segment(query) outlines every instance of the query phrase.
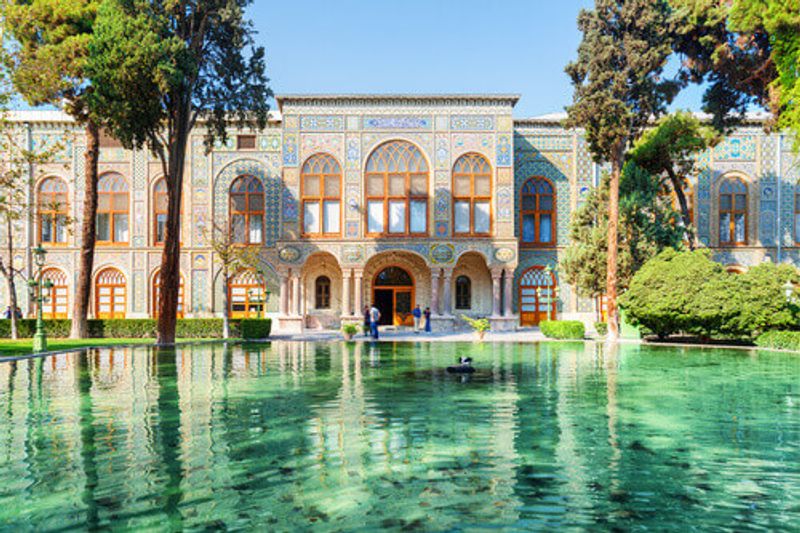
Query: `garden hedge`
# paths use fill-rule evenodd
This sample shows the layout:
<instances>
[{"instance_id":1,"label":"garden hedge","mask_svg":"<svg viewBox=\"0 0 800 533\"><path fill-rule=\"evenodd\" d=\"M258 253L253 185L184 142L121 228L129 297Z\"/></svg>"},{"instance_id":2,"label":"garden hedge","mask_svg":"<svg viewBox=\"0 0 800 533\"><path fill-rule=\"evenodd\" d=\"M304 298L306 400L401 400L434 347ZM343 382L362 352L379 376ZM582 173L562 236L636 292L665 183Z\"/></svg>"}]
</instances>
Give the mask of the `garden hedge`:
<instances>
[{"instance_id":1,"label":"garden hedge","mask_svg":"<svg viewBox=\"0 0 800 533\"><path fill-rule=\"evenodd\" d=\"M88 321L89 334L90 338L155 338L157 329L157 321L153 319L116 319L108 320L92 319ZM178 319L177 324L176 337L184 339L209 338L222 338L223 319L219 318L207 319ZM231 319L231 336L236 338L253 339L261 339L269 337L271 330L271 319ZM71 326L71 320L45 320L47 336L51 338L69 338ZM20 319L18 323L19 338L29 338L34 336L36 325L36 319ZM0 338L10 338L10 319L0 320Z\"/></svg>"},{"instance_id":2,"label":"garden hedge","mask_svg":"<svg viewBox=\"0 0 800 533\"><path fill-rule=\"evenodd\" d=\"M757 346L769 349L779 349L796 351L800 351L800 331L792 331L773 330L764 333L757 337L755 342Z\"/></svg>"},{"instance_id":3,"label":"garden hedge","mask_svg":"<svg viewBox=\"0 0 800 533\"><path fill-rule=\"evenodd\" d=\"M542 321L539 326L543 335L549 338L558 339L584 339L585 335L585 327L583 323L579 321Z\"/></svg>"}]
</instances>

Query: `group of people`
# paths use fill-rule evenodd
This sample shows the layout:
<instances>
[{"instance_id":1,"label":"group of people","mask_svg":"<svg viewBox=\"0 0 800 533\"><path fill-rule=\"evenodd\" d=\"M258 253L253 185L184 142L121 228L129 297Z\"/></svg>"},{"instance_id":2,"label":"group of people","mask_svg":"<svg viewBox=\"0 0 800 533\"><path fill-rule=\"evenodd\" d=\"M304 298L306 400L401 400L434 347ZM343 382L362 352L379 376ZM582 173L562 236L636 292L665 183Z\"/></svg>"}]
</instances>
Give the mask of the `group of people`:
<instances>
[{"instance_id":1,"label":"group of people","mask_svg":"<svg viewBox=\"0 0 800 533\"><path fill-rule=\"evenodd\" d=\"M11 306L7 306L3 314L3 318L6 319L11 319L12 315L12 311ZM16 307L13 313L16 317L18 319L24 318L22 312L19 307Z\"/></svg>"},{"instance_id":2,"label":"group of people","mask_svg":"<svg viewBox=\"0 0 800 533\"><path fill-rule=\"evenodd\" d=\"M380 311L374 303L369 307L365 307L363 311L364 321L364 335L369 335L376 340L380 337L378 328L381 317ZM424 327L424 331L429 333L432 331L431 326L431 311L428 306L423 311L418 304L412 311L414 333L419 334L423 317L425 320Z\"/></svg>"}]
</instances>

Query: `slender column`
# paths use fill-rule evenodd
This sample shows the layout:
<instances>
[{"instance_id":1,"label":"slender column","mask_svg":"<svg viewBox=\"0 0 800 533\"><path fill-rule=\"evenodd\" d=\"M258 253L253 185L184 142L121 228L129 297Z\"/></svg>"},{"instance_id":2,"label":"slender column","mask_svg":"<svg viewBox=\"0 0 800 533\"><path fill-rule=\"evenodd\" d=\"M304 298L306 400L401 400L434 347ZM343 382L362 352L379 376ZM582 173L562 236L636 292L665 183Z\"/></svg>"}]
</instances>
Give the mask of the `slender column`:
<instances>
[{"instance_id":1,"label":"slender column","mask_svg":"<svg viewBox=\"0 0 800 533\"><path fill-rule=\"evenodd\" d=\"M432 315L440 316L439 305L440 276L440 270L436 269L431 272L431 309Z\"/></svg>"},{"instance_id":2,"label":"slender column","mask_svg":"<svg viewBox=\"0 0 800 533\"><path fill-rule=\"evenodd\" d=\"M281 275L280 280L280 304L279 311L282 316L288 315L289 289L289 278L285 275Z\"/></svg>"},{"instance_id":3,"label":"slender column","mask_svg":"<svg viewBox=\"0 0 800 533\"><path fill-rule=\"evenodd\" d=\"M509 268L505 270L504 285L504 297L505 309L504 314L507 318L513 316L513 270Z\"/></svg>"},{"instance_id":4,"label":"slender column","mask_svg":"<svg viewBox=\"0 0 800 533\"><path fill-rule=\"evenodd\" d=\"M348 316L352 315L350 294L351 292L351 283L352 269L344 269L343 272L342 289L343 293L342 302L342 316Z\"/></svg>"},{"instance_id":5,"label":"slender column","mask_svg":"<svg viewBox=\"0 0 800 533\"><path fill-rule=\"evenodd\" d=\"M297 316L300 315L300 279L299 275L295 274L292 277L292 297L293 301L291 310L293 315Z\"/></svg>"},{"instance_id":6,"label":"slender column","mask_svg":"<svg viewBox=\"0 0 800 533\"><path fill-rule=\"evenodd\" d=\"M450 269L443 269L443 281L444 285L443 296L444 301L443 304L443 315L447 316L451 315L452 296L451 295L452 277L453 271Z\"/></svg>"},{"instance_id":7,"label":"slender column","mask_svg":"<svg viewBox=\"0 0 800 533\"><path fill-rule=\"evenodd\" d=\"M501 306L500 297L501 299L501 282L502 270L492 270L491 273L493 287L492 296L492 316L500 316Z\"/></svg>"},{"instance_id":8,"label":"slender column","mask_svg":"<svg viewBox=\"0 0 800 533\"><path fill-rule=\"evenodd\" d=\"M305 289L302 277L298 274L298 299L297 314L301 316L305 315Z\"/></svg>"},{"instance_id":9,"label":"slender column","mask_svg":"<svg viewBox=\"0 0 800 533\"><path fill-rule=\"evenodd\" d=\"M363 309L363 270L354 270L355 284L355 306L355 314L360 315Z\"/></svg>"}]
</instances>

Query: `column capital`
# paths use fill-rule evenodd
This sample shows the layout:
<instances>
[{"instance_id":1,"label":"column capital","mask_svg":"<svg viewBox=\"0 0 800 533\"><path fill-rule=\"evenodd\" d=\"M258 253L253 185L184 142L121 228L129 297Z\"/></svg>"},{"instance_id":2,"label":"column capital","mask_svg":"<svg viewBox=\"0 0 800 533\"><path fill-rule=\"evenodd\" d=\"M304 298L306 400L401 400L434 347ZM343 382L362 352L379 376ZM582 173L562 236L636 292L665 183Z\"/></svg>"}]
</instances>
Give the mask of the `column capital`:
<instances>
[{"instance_id":1,"label":"column capital","mask_svg":"<svg viewBox=\"0 0 800 533\"><path fill-rule=\"evenodd\" d=\"M442 268L441 271L442 276L447 280L448 279L452 278L454 272L454 268Z\"/></svg>"},{"instance_id":2,"label":"column capital","mask_svg":"<svg viewBox=\"0 0 800 533\"><path fill-rule=\"evenodd\" d=\"M362 268L351 268L350 270L352 271L353 275L357 278L362 278L364 273L364 269Z\"/></svg>"},{"instance_id":3,"label":"column capital","mask_svg":"<svg viewBox=\"0 0 800 533\"><path fill-rule=\"evenodd\" d=\"M504 268L491 268L490 272L492 279L499 279L502 277Z\"/></svg>"}]
</instances>

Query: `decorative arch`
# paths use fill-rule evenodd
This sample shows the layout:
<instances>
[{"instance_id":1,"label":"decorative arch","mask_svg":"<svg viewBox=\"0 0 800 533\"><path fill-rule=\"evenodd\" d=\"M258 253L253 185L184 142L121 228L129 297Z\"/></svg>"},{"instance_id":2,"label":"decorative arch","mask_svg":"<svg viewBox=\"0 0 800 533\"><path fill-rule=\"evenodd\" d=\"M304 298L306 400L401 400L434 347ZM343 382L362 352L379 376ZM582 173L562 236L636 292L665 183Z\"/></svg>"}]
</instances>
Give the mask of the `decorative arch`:
<instances>
[{"instance_id":1,"label":"decorative arch","mask_svg":"<svg viewBox=\"0 0 800 533\"><path fill-rule=\"evenodd\" d=\"M255 318L264 316L266 301L266 283L264 277L254 269L241 269L229 280L228 293L229 317L234 318Z\"/></svg>"},{"instance_id":2,"label":"decorative arch","mask_svg":"<svg viewBox=\"0 0 800 533\"><path fill-rule=\"evenodd\" d=\"M735 246L746 245L748 241L749 208L750 193L748 179L737 173L723 175L718 182L717 195L718 217L718 234L720 246Z\"/></svg>"},{"instance_id":3,"label":"decorative arch","mask_svg":"<svg viewBox=\"0 0 800 533\"><path fill-rule=\"evenodd\" d=\"M152 307L151 316L154 318L158 318L158 312L160 301L160 290L161 286L160 267L155 269L151 277L151 297ZM185 318L185 280L183 272L179 272L179 288L178 293L177 318Z\"/></svg>"},{"instance_id":4,"label":"decorative arch","mask_svg":"<svg viewBox=\"0 0 800 533\"><path fill-rule=\"evenodd\" d=\"M492 222L492 167L487 158L477 152L469 152L459 157L454 164L452 171L452 209L453 231L455 236L487 236L491 234Z\"/></svg>"},{"instance_id":5,"label":"decorative arch","mask_svg":"<svg viewBox=\"0 0 800 533\"><path fill-rule=\"evenodd\" d=\"M98 272L95 278L94 288L95 298L95 317L101 319L120 319L125 318L127 307L127 284L125 275L118 269L114 267L106 267Z\"/></svg>"},{"instance_id":6,"label":"decorative arch","mask_svg":"<svg viewBox=\"0 0 800 533\"><path fill-rule=\"evenodd\" d=\"M233 241L238 244L255 245L263 245L264 239L265 192L263 183L257 177L250 175L240 175L231 184L228 195L229 199L229 226Z\"/></svg>"},{"instance_id":7,"label":"decorative arch","mask_svg":"<svg viewBox=\"0 0 800 533\"><path fill-rule=\"evenodd\" d=\"M519 305L520 322L521 326L536 326L542 321L555 316L557 305L557 281L553 271L537 265L526 269L519 278L519 297L518 301Z\"/></svg>"},{"instance_id":8,"label":"decorative arch","mask_svg":"<svg viewBox=\"0 0 800 533\"><path fill-rule=\"evenodd\" d=\"M120 173L107 173L99 177L97 188L98 194L97 225L97 244L112 244L121 245L128 244L130 240L129 214L130 210L130 195L128 182Z\"/></svg>"},{"instance_id":9,"label":"decorative arch","mask_svg":"<svg viewBox=\"0 0 800 533\"><path fill-rule=\"evenodd\" d=\"M366 209L365 211L367 236L424 236L428 234L428 214L430 166L423 152L416 144L403 140L392 140L379 145L371 152L366 161L365 168Z\"/></svg>"},{"instance_id":10,"label":"decorative arch","mask_svg":"<svg viewBox=\"0 0 800 533\"><path fill-rule=\"evenodd\" d=\"M48 176L38 182L37 189L37 199L38 241L43 244L56 245L65 245L67 241L67 224L69 213L69 191L67 181L57 176Z\"/></svg>"},{"instance_id":11,"label":"decorative arch","mask_svg":"<svg viewBox=\"0 0 800 533\"><path fill-rule=\"evenodd\" d=\"M264 187L265 199L265 211L263 233L263 245L273 247L279 236L281 197L281 180L269 172L265 163L254 159L241 159L232 162L225 166L217 175L214 182L214 219L217 224L224 227L229 216L229 199L228 195L231 185L236 178L245 175L252 176L260 180Z\"/></svg>"},{"instance_id":12,"label":"decorative arch","mask_svg":"<svg viewBox=\"0 0 800 533\"><path fill-rule=\"evenodd\" d=\"M569 202L563 200L568 200L572 193L570 182L566 174L550 161L541 157L539 152L535 151L523 153L515 153L516 162L514 166L515 186L513 197L517 200L514 204L516 210L521 206L521 191L525 182L532 177L543 177L550 181L556 193L556 199L561 198L563 207L556 210L557 218L554 222L554 242L557 243L564 240L569 226ZM513 217L516 234L521 237L521 217Z\"/></svg>"},{"instance_id":13,"label":"decorative arch","mask_svg":"<svg viewBox=\"0 0 800 533\"><path fill-rule=\"evenodd\" d=\"M526 246L549 247L556 246L556 189L551 180L542 176L532 176L523 183L520 192L520 238L521 244Z\"/></svg>"},{"instance_id":14,"label":"decorative arch","mask_svg":"<svg viewBox=\"0 0 800 533\"><path fill-rule=\"evenodd\" d=\"M41 276L43 280L49 280L53 286L45 292L46 297L43 303L42 311L44 319L64 319L68 318L69 308L69 296L68 279L66 274L61 268L53 267L48 267L43 270Z\"/></svg>"},{"instance_id":15,"label":"decorative arch","mask_svg":"<svg viewBox=\"0 0 800 533\"><path fill-rule=\"evenodd\" d=\"M380 325L413 325L412 311L415 304L415 296L416 281L410 269L398 264L393 264L384 267L376 272L372 280L372 301L381 312Z\"/></svg>"},{"instance_id":16,"label":"decorative arch","mask_svg":"<svg viewBox=\"0 0 800 533\"><path fill-rule=\"evenodd\" d=\"M341 235L341 225L342 215L341 202L343 185L341 165L336 158L328 153L321 152L312 155L305 161L301 168L300 187L300 194L302 206L301 212L302 222L301 226L303 235L321 237L337 237Z\"/></svg>"}]
</instances>

